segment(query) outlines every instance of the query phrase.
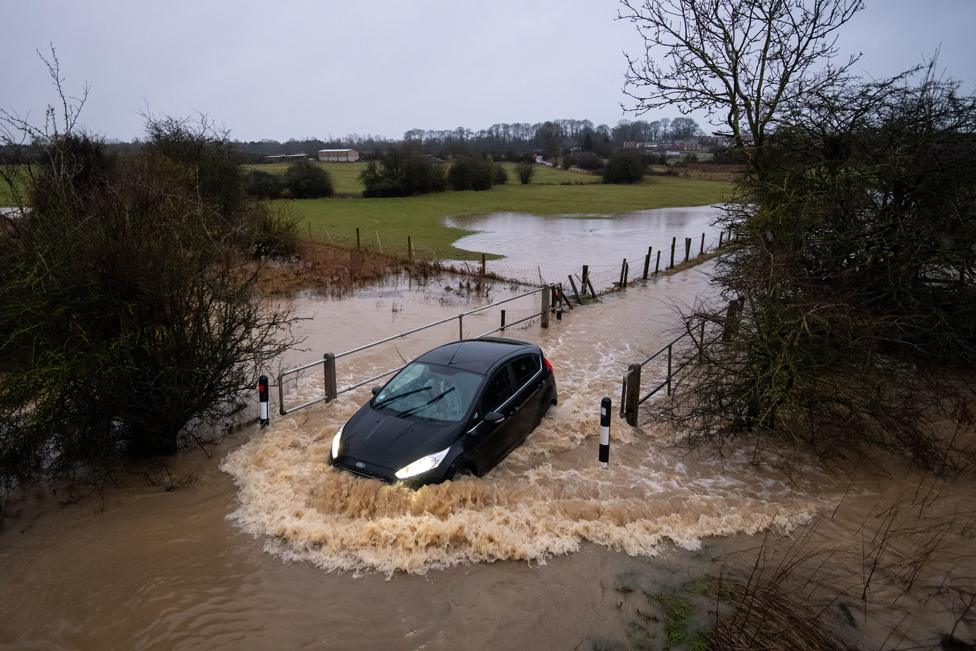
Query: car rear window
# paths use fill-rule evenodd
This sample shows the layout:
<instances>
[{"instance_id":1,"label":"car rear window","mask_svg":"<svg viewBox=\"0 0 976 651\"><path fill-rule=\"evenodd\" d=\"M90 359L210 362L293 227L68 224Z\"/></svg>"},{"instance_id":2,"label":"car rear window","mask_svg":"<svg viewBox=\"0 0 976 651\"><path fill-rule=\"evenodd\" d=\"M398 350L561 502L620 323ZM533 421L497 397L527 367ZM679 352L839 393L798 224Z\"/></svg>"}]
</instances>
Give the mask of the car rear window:
<instances>
[{"instance_id":1,"label":"car rear window","mask_svg":"<svg viewBox=\"0 0 976 651\"><path fill-rule=\"evenodd\" d=\"M536 354L517 357L511 364L515 375L517 385L520 386L524 384L541 369L541 362L540 357Z\"/></svg>"}]
</instances>

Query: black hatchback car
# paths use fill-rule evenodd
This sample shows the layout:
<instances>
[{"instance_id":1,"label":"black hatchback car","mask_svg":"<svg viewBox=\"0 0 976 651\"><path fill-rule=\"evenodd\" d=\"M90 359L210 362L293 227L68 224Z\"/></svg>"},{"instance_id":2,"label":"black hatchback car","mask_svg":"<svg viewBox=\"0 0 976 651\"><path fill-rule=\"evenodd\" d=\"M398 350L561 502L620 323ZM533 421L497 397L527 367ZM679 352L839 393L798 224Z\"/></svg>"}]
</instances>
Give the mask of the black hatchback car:
<instances>
[{"instance_id":1,"label":"black hatchback car","mask_svg":"<svg viewBox=\"0 0 976 651\"><path fill-rule=\"evenodd\" d=\"M363 475L391 482L400 481L413 485L436 483L463 474L483 475L523 442L558 398L553 369L537 345L503 338L482 338L451 343L427 352L400 370L383 388L373 388L374 395L333 437L330 460L332 465Z\"/></svg>"}]
</instances>

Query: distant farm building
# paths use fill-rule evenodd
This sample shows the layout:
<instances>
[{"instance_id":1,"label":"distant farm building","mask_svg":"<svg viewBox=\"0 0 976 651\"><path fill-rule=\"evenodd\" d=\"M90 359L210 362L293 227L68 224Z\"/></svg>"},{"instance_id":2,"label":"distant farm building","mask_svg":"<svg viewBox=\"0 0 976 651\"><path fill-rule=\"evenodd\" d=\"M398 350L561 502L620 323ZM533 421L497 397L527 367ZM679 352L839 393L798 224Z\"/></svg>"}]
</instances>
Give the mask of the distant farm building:
<instances>
[{"instance_id":1,"label":"distant farm building","mask_svg":"<svg viewBox=\"0 0 976 651\"><path fill-rule=\"evenodd\" d=\"M269 163L293 161L298 160L303 160L308 157L306 153L298 153L296 154L289 154L269 155L264 157L264 161Z\"/></svg>"},{"instance_id":2,"label":"distant farm building","mask_svg":"<svg viewBox=\"0 0 976 651\"><path fill-rule=\"evenodd\" d=\"M318 151L318 157L319 161L330 162L354 162L359 160L359 152L354 149L323 149Z\"/></svg>"}]
</instances>

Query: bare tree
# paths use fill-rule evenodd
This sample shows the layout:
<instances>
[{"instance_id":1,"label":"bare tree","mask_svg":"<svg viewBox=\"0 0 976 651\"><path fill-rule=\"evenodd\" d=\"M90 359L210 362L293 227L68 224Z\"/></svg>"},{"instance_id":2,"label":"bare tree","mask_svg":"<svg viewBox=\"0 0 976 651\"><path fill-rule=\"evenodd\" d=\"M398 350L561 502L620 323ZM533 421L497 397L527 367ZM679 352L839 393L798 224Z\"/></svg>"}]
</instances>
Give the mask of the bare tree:
<instances>
[{"instance_id":1,"label":"bare tree","mask_svg":"<svg viewBox=\"0 0 976 651\"><path fill-rule=\"evenodd\" d=\"M645 41L644 53L637 57L627 55L626 92L637 103L630 109L642 114L653 109L676 105L684 112L705 111L711 117L721 115L735 146L745 152L752 171L762 175L762 146L781 106L808 95L820 92L835 84L860 56L853 56L838 67L829 62L837 53L837 30L863 8L863 0L622 0L618 18L632 22Z\"/></svg>"}]
</instances>

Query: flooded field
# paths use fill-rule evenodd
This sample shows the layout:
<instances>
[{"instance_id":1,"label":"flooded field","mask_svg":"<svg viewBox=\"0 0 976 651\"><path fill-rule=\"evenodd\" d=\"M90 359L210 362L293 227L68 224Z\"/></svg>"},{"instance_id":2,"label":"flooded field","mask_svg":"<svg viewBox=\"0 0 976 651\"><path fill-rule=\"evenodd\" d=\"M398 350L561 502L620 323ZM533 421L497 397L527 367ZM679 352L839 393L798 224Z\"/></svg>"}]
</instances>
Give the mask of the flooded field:
<instances>
[{"instance_id":1,"label":"flooded field","mask_svg":"<svg viewBox=\"0 0 976 651\"><path fill-rule=\"evenodd\" d=\"M453 245L458 248L504 255L504 259L490 262L489 268L503 276L538 281L540 274L547 282L565 282L568 273L580 273L581 264L589 264L594 283L602 287L608 286L619 277L621 262L625 257L629 260L632 278L641 272L648 247L653 247L652 272L657 261L657 252L661 250L661 270L669 264L671 240L676 237L676 263L684 259L684 237L692 238L692 256L697 255L701 246L701 235L705 233L705 251L713 249L718 245L719 233L713 222L720 213L719 206L698 206L635 211L614 216L580 215L552 216L546 217L516 213L502 213L449 219L448 224L478 232L460 239Z\"/></svg>"},{"instance_id":2,"label":"flooded field","mask_svg":"<svg viewBox=\"0 0 976 651\"><path fill-rule=\"evenodd\" d=\"M531 322L505 334L539 343L554 365L561 400L526 442L489 475L411 490L333 470L326 461L332 435L370 394L367 387L287 417L274 416L268 429L249 428L204 455L197 451L180 456L166 475L154 470L155 488L139 476L126 477L97 497L64 506L27 507L0 538L0 611L9 614L0 621L0 646L8 648L288 648L308 646L338 648L589 648L596 639L627 639L618 586L620 576L636 572L652 583L675 584L708 569L714 556L757 545L752 533L786 534L843 503L854 510L835 526L850 531L882 498L876 483L833 478L811 462L786 475L772 463L754 464L748 446L721 456L691 453L675 445L670 432L657 428L633 429L614 419L610 468L597 463L598 403L605 394L618 400L620 376L629 362L653 352L675 332L672 306L708 291L708 264L603 298L600 303L567 312L546 331ZM306 348L283 361L284 367L339 351L519 292L506 284L472 289L447 276L419 285L397 279L337 301L303 297L294 302ZM365 377L458 336L453 323L340 360L340 384ZM299 378L289 400L321 393L321 376L314 371ZM494 308L465 324L475 334L498 324ZM506 305L515 313L536 311L535 298Z\"/></svg>"}]
</instances>

